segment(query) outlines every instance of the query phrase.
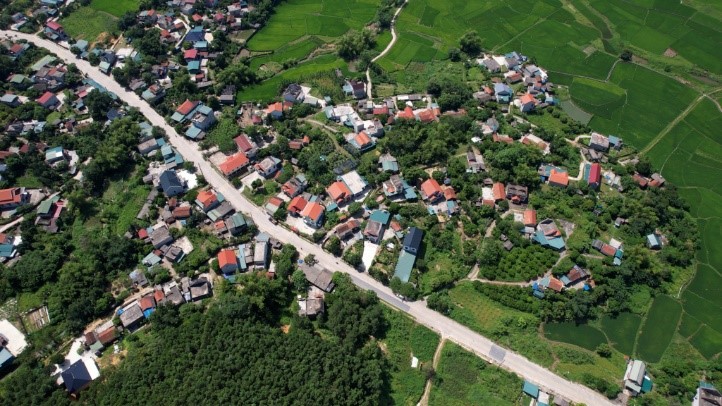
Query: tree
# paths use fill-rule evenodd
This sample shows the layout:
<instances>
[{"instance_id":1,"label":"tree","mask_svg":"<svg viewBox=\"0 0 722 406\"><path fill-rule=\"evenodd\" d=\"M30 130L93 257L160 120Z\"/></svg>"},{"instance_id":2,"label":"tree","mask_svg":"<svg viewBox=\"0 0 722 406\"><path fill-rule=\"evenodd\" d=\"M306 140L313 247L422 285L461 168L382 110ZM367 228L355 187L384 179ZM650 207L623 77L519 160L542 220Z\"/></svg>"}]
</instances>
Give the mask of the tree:
<instances>
[{"instance_id":1,"label":"tree","mask_svg":"<svg viewBox=\"0 0 722 406\"><path fill-rule=\"evenodd\" d=\"M309 254L304 258L304 262L311 266L315 265L318 261L316 259L314 254Z\"/></svg>"},{"instance_id":2,"label":"tree","mask_svg":"<svg viewBox=\"0 0 722 406\"><path fill-rule=\"evenodd\" d=\"M258 79L254 71L245 63L235 63L226 68L217 75L217 80L222 87L229 85L235 85L239 90L247 85L255 83Z\"/></svg>"},{"instance_id":3,"label":"tree","mask_svg":"<svg viewBox=\"0 0 722 406\"><path fill-rule=\"evenodd\" d=\"M350 216L356 215L361 211L362 207L361 203L357 202L352 202L348 207L348 212Z\"/></svg>"},{"instance_id":4,"label":"tree","mask_svg":"<svg viewBox=\"0 0 722 406\"><path fill-rule=\"evenodd\" d=\"M448 52L449 59L453 62L457 62L461 60L461 50L457 48L450 48Z\"/></svg>"},{"instance_id":5,"label":"tree","mask_svg":"<svg viewBox=\"0 0 722 406\"><path fill-rule=\"evenodd\" d=\"M482 50L481 39L476 31L468 31L460 40L460 47L461 51L465 53L471 57L478 55Z\"/></svg>"},{"instance_id":6,"label":"tree","mask_svg":"<svg viewBox=\"0 0 722 406\"><path fill-rule=\"evenodd\" d=\"M88 94L85 99L85 103L89 110L92 118L97 121L104 120L106 119L106 114L110 109L113 103L113 100L109 94L105 92L93 91Z\"/></svg>"},{"instance_id":7,"label":"tree","mask_svg":"<svg viewBox=\"0 0 722 406\"><path fill-rule=\"evenodd\" d=\"M597 354L604 358L607 358L611 357L612 353L611 348L608 343L602 343L597 346L597 347L595 351Z\"/></svg>"},{"instance_id":8,"label":"tree","mask_svg":"<svg viewBox=\"0 0 722 406\"><path fill-rule=\"evenodd\" d=\"M621 52L620 59L626 62L630 62L632 60L633 54L631 50L625 49L622 53Z\"/></svg>"},{"instance_id":9,"label":"tree","mask_svg":"<svg viewBox=\"0 0 722 406\"><path fill-rule=\"evenodd\" d=\"M326 243L326 249L332 254L336 256L340 256L342 253L341 241L340 240L337 236L333 235L334 236L330 237Z\"/></svg>"},{"instance_id":10,"label":"tree","mask_svg":"<svg viewBox=\"0 0 722 406\"><path fill-rule=\"evenodd\" d=\"M292 281L293 285L297 292L301 293L305 293L307 291L309 284L303 271L297 268L292 275Z\"/></svg>"},{"instance_id":11,"label":"tree","mask_svg":"<svg viewBox=\"0 0 722 406\"><path fill-rule=\"evenodd\" d=\"M362 254L353 249L349 249L351 250L346 251L343 256L344 261L345 261L355 268L361 265L362 261Z\"/></svg>"},{"instance_id":12,"label":"tree","mask_svg":"<svg viewBox=\"0 0 722 406\"><path fill-rule=\"evenodd\" d=\"M373 33L370 29L366 29L359 31L351 30L339 40L338 53L344 60L352 60L357 58L365 50L372 48L375 43L375 38Z\"/></svg>"}]
</instances>

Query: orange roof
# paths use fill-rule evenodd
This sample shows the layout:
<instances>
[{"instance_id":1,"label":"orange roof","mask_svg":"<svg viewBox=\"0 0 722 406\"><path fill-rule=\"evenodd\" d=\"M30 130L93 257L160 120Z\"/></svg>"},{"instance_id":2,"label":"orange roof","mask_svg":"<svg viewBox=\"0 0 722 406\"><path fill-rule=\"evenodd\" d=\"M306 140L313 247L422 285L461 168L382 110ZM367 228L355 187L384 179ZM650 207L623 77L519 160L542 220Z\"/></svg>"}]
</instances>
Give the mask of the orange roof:
<instances>
[{"instance_id":1,"label":"orange roof","mask_svg":"<svg viewBox=\"0 0 722 406\"><path fill-rule=\"evenodd\" d=\"M431 178L421 184L421 190L424 195L428 197L434 196L436 194L441 194L442 191L438 183L435 179Z\"/></svg>"},{"instance_id":2,"label":"orange roof","mask_svg":"<svg viewBox=\"0 0 722 406\"><path fill-rule=\"evenodd\" d=\"M289 204L288 209L290 211L294 213L299 213L304 210L308 202L301 196L300 195L295 197L294 197Z\"/></svg>"},{"instance_id":3,"label":"orange roof","mask_svg":"<svg viewBox=\"0 0 722 406\"><path fill-rule=\"evenodd\" d=\"M312 202L307 204L301 214L303 217L307 217L316 222L319 220L324 211L324 207L318 203Z\"/></svg>"},{"instance_id":4,"label":"orange roof","mask_svg":"<svg viewBox=\"0 0 722 406\"><path fill-rule=\"evenodd\" d=\"M275 196L270 199L269 199L268 203L277 207L279 207L283 204L283 200Z\"/></svg>"},{"instance_id":5,"label":"orange roof","mask_svg":"<svg viewBox=\"0 0 722 406\"><path fill-rule=\"evenodd\" d=\"M527 94L522 95L520 99L521 103L524 104L531 103L535 103L536 101L536 99L529 93L525 93Z\"/></svg>"},{"instance_id":6,"label":"orange roof","mask_svg":"<svg viewBox=\"0 0 722 406\"><path fill-rule=\"evenodd\" d=\"M188 115L199 103L199 101L192 102L188 98L184 103L180 105L176 111L177 112L184 115Z\"/></svg>"},{"instance_id":7,"label":"orange roof","mask_svg":"<svg viewBox=\"0 0 722 406\"><path fill-rule=\"evenodd\" d=\"M601 249L600 250L601 253L607 256L613 256L616 254L617 250L612 246L608 244L603 244Z\"/></svg>"},{"instance_id":8,"label":"orange roof","mask_svg":"<svg viewBox=\"0 0 722 406\"><path fill-rule=\"evenodd\" d=\"M495 201L504 200L506 195L505 190L504 184L500 182L495 182L492 188L492 191Z\"/></svg>"},{"instance_id":9,"label":"orange roof","mask_svg":"<svg viewBox=\"0 0 722 406\"><path fill-rule=\"evenodd\" d=\"M0 204L17 203L21 201L20 188L10 188L8 189L4 189L0 190Z\"/></svg>"},{"instance_id":10,"label":"orange roof","mask_svg":"<svg viewBox=\"0 0 722 406\"><path fill-rule=\"evenodd\" d=\"M146 311L144 310L155 308L156 305L154 297L151 295L147 295L149 296L141 297L139 305L140 303L141 310Z\"/></svg>"},{"instance_id":11,"label":"orange roof","mask_svg":"<svg viewBox=\"0 0 722 406\"><path fill-rule=\"evenodd\" d=\"M536 211L531 209L528 209L524 211L523 217L523 221L525 226L534 226L537 224L537 220Z\"/></svg>"},{"instance_id":12,"label":"orange roof","mask_svg":"<svg viewBox=\"0 0 722 406\"><path fill-rule=\"evenodd\" d=\"M348 187L345 183L340 181L336 181L326 189L328 194L334 201L338 203L344 201L352 196L352 193Z\"/></svg>"},{"instance_id":13,"label":"orange roof","mask_svg":"<svg viewBox=\"0 0 722 406\"><path fill-rule=\"evenodd\" d=\"M363 131L361 132L355 136L355 141L359 147L363 147L371 143L371 138Z\"/></svg>"},{"instance_id":14,"label":"orange roof","mask_svg":"<svg viewBox=\"0 0 722 406\"><path fill-rule=\"evenodd\" d=\"M399 111L397 114L397 118L412 119L414 119L413 109L409 106L407 106L403 111Z\"/></svg>"},{"instance_id":15,"label":"orange roof","mask_svg":"<svg viewBox=\"0 0 722 406\"><path fill-rule=\"evenodd\" d=\"M552 277L550 279L548 287L553 290L560 293L564 285L563 284L559 279Z\"/></svg>"},{"instance_id":16,"label":"orange roof","mask_svg":"<svg viewBox=\"0 0 722 406\"><path fill-rule=\"evenodd\" d=\"M165 299L165 295L163 291L159 289L156 289L154 292L154 297L157 303Z\"/></svg>"},{"instance_id":17,"label":"orange roof","mask_svg":"<svg viewBox=\"0 0 722 406\"><path fill-rule=\"evenodd\" d=\"M232 265L237 266L237 259L235 251L231 249L224 249L219 252L218 257L219 266L221 269L228 265Z\"/></svg>"},{"instance_id":18,"label":"orange roof","mask_svg":"<svg viewBox=\"0 0 722 406\"><path fill-rule=\"evenodd\" d=\"M454 187L446 187L443 192L444 192L444 195L447 200L456 200L457 198L455 191L453 188Z\"/></svg>"},{"instance_id":19,"label":"orange roof","mask_svg":"<svg viewBox=\"0 0 722 406\"><path fill-rule=\"evenodd\" d=\"M270 104L265 111L267 112L265 113L277 112L275 111L282 112L283 110L283 103L279 102L275 102L277 103Z\"/></svg>"},{"instance_id":20,"label":"orange roof","mask_svg":"<svg viewBox=\"0 0 722 406\"><path fill-rule=\"evenodd\" d=\"M428 109L424 109L426 110L423 110L418 113L418 117L419 121L426 123L433 122L436 118L436 114L434 110Z\"/></svg>"},{"instance_id":21,"label":"orange roof","mask_svg":"<svg viewBox=\"0 0 722 406\"><path fill-rule=\"evenodd\" d=\"M115 326L110 326L105 330L99 333L98 334L98 339L102 344L106 345L111 342L115 339L117 335Z\"/></svg>"},{"instance_id":22,"label":"orange roof","mask_svg":"<svg viewBox=\"0 0 722 406\"><path fill-rule=\"evenodd\" d=\"M197 199L203 206L205 208L209 207L217 201L217 197L215 193L211 190L203 190L198 193L197 198Z\"/></svg>"},{"instance_id":23,"label":"orange roof","mask_svg":"<svg viewBox=\"0 0 722 406\"><path fill-rule=\"evenodd\" d=\"M567 172L557 171L554 169L552 169L550 175L549 179L549 183L552 183L558 185L567 186L569 182L568 174Z\"/></svg>"},{"instance_id":24,"label":"orange roof","mask_svg":"<svg viewBox=\"0 0 722 406\"><path fill-rule=\"evenodd\" d=\"M244 152L239 152L232 155L219 165L220 170L226 175L228 175L249 164L250 162Z\"/></svg>"}]
</instances>

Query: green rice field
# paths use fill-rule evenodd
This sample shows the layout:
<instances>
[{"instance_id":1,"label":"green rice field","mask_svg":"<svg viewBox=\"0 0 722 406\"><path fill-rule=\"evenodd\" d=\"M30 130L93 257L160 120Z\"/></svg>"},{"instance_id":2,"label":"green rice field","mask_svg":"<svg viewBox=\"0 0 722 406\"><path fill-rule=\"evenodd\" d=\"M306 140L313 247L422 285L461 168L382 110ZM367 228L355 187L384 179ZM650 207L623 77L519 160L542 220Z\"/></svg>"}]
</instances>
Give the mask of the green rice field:
<instances>
[{"instance_id":1,"label":"green rice field","mask_svg":"<svg viewBox=\"0 0 722 406\"><path fill-rule=\"evenodd\" d=\"M92 0L90 4L90 8L99 11L108 13L116 17L120 17L127 12L131 11L135 11L139 9L139 0Z\"/></svg>"},{"instance_id":2,"label":"green rice field","mask_svg":"<svg viewBox=\"0 0 722 406\"><path fill-rule=\"evenodd\" d=\"M640 330L637 345L637 354L643 359L649 362L658 362L667 348L677 329L678 324L682 309L679 302L666 295L656 297Z\"/></svg>"},{"instance_id":3,"label":"green rice field","mask_svg":"<svg viewBox=\"0 0 722 406\"><path fill-rule=\"evenodd\" d=\"M584 324L578 325L571 323L553 323L544 325L545 335L548 339L573 344L592 351L600 344L606 343L607 339L601 331L595 327Z\"/></svg>"}]
</instances>

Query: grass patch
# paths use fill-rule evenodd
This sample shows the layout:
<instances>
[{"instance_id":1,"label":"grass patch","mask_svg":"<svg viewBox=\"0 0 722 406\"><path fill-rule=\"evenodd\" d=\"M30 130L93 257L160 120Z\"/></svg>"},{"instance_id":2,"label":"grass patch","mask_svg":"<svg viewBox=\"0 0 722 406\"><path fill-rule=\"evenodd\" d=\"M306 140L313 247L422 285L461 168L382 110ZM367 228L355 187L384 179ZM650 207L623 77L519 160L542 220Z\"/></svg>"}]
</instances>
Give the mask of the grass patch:
<instances>
[{"instance_id":1,"label":"grass patch","mask_svg":"<svg viewBox=\"0 0 722 406\"><path fill-rule=\"evenodd\" d=\"M653 303L642 327L641 327L637 343L637 354L644 360L650 362L658 362L671 340L677 328L682 309L680 304L669 296L661 295L656 298Z\"/></svg>"},{"instance_id":2,"label":"grass patch","mask_svg":"<svg viewBox=\"0 0 722 406\"><path fill-rule=\"evenodd\" d=\"M500 405L521 404L520 395L522 380L514 374L490 365L475 355L448 341L443 347L440 363L437 369L437 375L430 394L429 405Z\"/></svg>"},{"instance_id":3,"label":"grass patch","mask_svg":"<svg viewBox=\"0 0 722 406\"><path fill-rule=\"evenodd\" d=\"M124 0L120 1L114 0L91 0L90 7L98 11L105 12L114 16L120 17L127 12L132 11L138 11L140 0Z\"/></svg>"},{"instance_id":4,"label":"grass patch","mask_svg":"<svg viewBox=\"0 0 722 406\"><path fill-rule=\"evenodd\" d=\"M60 22L63 26L66 32L75 39L84 39L92 43L97 39L100 34L106 32L111 33L117 31L117 18L107 12L99 11L90 7L80 7L69 15L63 18Z\"/></svg>"},{"instance_id":5,"label":"grass patch","mask_svg":"<svg viewBox=\"0 0 722 406\"><path fill-rule=\"evenodd\" d=\"M607 342L603 333L595 327L585 324L578 325L570 322L568 323L550 323L544 325L544 331L545 337L551 340L572 344L593 351L600 344Z\"/></svg>"}]
</instances>

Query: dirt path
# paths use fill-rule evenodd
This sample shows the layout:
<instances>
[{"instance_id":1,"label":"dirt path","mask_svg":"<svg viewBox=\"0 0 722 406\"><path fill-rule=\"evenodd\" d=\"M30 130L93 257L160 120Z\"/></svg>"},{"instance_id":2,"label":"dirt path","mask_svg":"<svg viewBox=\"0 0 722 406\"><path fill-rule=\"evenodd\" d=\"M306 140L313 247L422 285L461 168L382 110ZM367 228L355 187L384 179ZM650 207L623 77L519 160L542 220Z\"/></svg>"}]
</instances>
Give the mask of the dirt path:
<instances>
[{"instance_id":1,"label":"dirt path","mask_svg":"<svg viewBox=\"0 0 722 406\"><path fill-rule=\"evenodd\" d=\"M392 18L390 27L392 36L392 39L382 52L371 60L371 64L375 62L387 54L396 42L397 40L397 34L395 29L395 25L397 17L403 8L408 2L408 0L406 0L399 7L394 14ZM368 67L366 71L367 85L367 97L372 100L372 81L370 75L370 70Z\"/></svg>"},{"instance_id":2,"label":"dirt path","mask_svg":"<svg viewBox=\"0 0 722 406\"><path fill-rule=\"evenodd\" d=\"M662 140L666 134L670 132L673 128L689 114L707 95L701 95L696 99L658 134L655 138L650 141L647 146L640 151L640 154L645 154L648 152Z\"/></svg>"},{"instance_id":3,"label":"dirt path","mask_svg":"<svg viewBox=\"0 0 722 406\"><path fill-rule=\"evenodd\" d=\"M432 365L435 371L437 369L441 356L442 350L445 344L446 339L442 337L442 338L433 356ZM423 393L422 397L416 406L427 406L429 401L430 392L432 384L432 380L427 380L425 387L424 393Z\"/></svg>"}]
</instances>

